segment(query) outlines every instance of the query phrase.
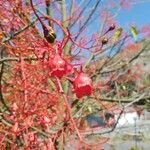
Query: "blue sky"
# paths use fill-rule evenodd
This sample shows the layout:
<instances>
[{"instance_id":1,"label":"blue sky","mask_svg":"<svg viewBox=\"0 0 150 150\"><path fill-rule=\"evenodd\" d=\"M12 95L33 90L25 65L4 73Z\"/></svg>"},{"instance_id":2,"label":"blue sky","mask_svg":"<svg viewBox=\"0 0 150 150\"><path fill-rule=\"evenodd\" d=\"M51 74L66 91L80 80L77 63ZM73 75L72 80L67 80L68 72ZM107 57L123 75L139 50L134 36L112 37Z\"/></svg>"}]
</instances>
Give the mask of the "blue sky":
<instances>
[{"instance_id":1,"label":"blue sky","mask_svg":"<svg viewBox=\"0 0 150 150\"><path fill-rule=\"evenodd\" d=\"M127 31L129 30L131 25L134 25L138 28L136 29L140 29L143 25L149 24L150 26L150 0L147 0L147 2L140 2L143 0L137 0L138 2L138 3L131 6L131 8L121 9L116 17L116 19L120 26ZM91 31L96 30L98 29L100 25L98 20L95 20L89 27L88 32L85 33L90 35ZM106 6L105 3L107 1L108 3L109 1L106 0L106 1L104 1L103 0L104 4L102 5ZM139 39L139 36L138 37Z\"/></svg>"},{"instance_id":2,"label":"blue sky","mask_svg":"<svg viewBox=\"0 0 150 150\"><path fill-rule=\"evenodd\" d=\"M136 0L138 3L134 5L132 5L130 9L122 9L120 10L118 15L115 20L117 20L117 21L121 27L123 27L127 32L130 28L130 25L135 25L137 28L138 29L144 25L146 24L150 24L150 0ZM95 15L93 16L94 20L88 27L85 33L86 33L86 35L90 34L95 31L99 31L101 25L101 21L99 16L101 12L102 8L107 7L107 6L111 0L101 0L102 3L100 3L99 7ZM90 3L91 4L87 6L87 11L85 11L84 15L87 16L87 14L92 7L95 3L96 2L95 0L91 0ZM81 7L87 4L88 1L85 0L84 4L82 0L74 0L77 1L80 6L81 3ZM116 3L116 4L120 4L118 3L122 0L112 0L117 2ZM70 4L71 0L66 0L68 5ZM148 1L146 2L141 2L143 1ZM75 31L75 28L72 29ZM59 34L60 36L61 38L61 34Z\"/></svg>"},{"instance_id":3,"label":"blue sky","mask_svg":"<svg viewBox=\"0 0 150 150\"><path fill-rule=\"evenodd\" d=\"M136 0L137 3L132 5L130 8L122 9L119 12L115 19L119 24L122 27L127 31L131 27L129 26L134 25L138 28L136 29L140 29L143 25L150 24L150 0ZM94 19L94 22L88 26L88 30L86 34L91 34L91 31L99 31L99 28L101 24L101 21L99 17L96 18L98 19ZM107 6L111 0L103 0L99 7L97 11L97 16L99 15L99 11L101 14L101 10L103 7L107 7ZM93 0L88 7L88 9L92 8L93 4L94 4L95 0ZM121 0L116 0L116 4L117 3ZM116 10L116 8L114 11L115 14ZM93 17L94 18L96 15L93 16ZM84 3L83 3L84 5L86 4ZM87 16L87 14L84 15ZM84 12L87 13L89 12ZM80 5L80 2L79 3Z\"/></svg>"},{"instance_id":4,"label":"blue sky","mask_svg":"<svg viewBox=\"0 0 150 150\"><path fill-rule=\"evenodd\" d=\"M144 3L139 3L135 5L132 6L131 9L125 9L121 10L118 16L117 15L117 20L118 20L121 26L126 27L131 23L132 24L134 24L138 26L139 27L140 27L145 24L150 24L150 1L148 1Z\"/></svg>"}]
</instances>

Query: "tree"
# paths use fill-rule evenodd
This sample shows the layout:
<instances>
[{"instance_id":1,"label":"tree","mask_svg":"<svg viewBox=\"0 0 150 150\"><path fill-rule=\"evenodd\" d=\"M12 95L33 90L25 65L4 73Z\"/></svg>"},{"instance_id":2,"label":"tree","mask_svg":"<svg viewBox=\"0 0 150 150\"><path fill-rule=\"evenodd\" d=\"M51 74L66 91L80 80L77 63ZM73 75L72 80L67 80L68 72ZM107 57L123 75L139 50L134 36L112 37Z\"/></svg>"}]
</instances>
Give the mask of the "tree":
<instances>
[{"instance_id":1,"label":"tree","mask_svg":"<svg viewBox=\"0 0 150 150\"><path fill-rule=\"evenodd\" d=\"M144 99L148 98L147 93L141 96L146 87L137 90L135 81L141 77L141 73L132 71L135 67L142 68L131 64L141 53L147 49L149 42L145 41L144 44L132 42L133 36L136 40L137 34L143 34L137 30L135 26L130 27L130 32L126 32L123 28L119 26L115 20L116 12L112 14L111 8L119 11L127 2L122 0L119 4L114 1L110 1L105 4L106 7L102 7L102 0L89 1L91 0L81 2L72 0L72 1L59 0L49 1L51 0L39 1L5 0L1 0L0 5L0 17L1 21L0 26L1 57L0 61L1 65L0 82L0 97L1 101L0 110L0 145L1 149L63 149L69 145L73 144L77 149L87 149L91 147L100 148L108 139L101 137L95 142L91 142L87 141L86 135L82 134L79 128L87 115L97 111L103 114L110 110L110 106L114 108L118 102L130 102L134 99L133 94L133 89L136 93L136 98ZM112 128L109 132L113 131L116 125L115 123ZM122 107L121 110L120 116L123 111ZM98 27L92 28L98 24ZM98 22L94 23L95 19Z\"/></svg>"}]
</instances>

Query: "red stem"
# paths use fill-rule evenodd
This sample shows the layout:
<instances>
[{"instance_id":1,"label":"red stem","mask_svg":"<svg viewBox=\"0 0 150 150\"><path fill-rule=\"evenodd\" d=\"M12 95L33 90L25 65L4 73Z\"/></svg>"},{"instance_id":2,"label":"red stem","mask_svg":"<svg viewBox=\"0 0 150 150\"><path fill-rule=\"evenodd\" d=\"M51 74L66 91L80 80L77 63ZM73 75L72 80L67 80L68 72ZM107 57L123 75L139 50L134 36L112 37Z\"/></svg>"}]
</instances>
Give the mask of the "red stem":
<instances>
[{"instance_id":1,"label":"red stem","mask_svg":"<svg viewBox=\"0 0 150 150\"><path fill-rule=\"evenodd\" d=\"M24 82L24 101L27 102L27 92L26 88L27 86L25 73L24 66L24 60L21 56L21 68L22 74L22 78Z\"/></svg>"},{"instance_id":2,"label":"red stem","mask_svg":"<svg viewBox=\"0 0 150 150\"><path fill-rule=\"evenodd\" d=\"M68 102L67 96L63 93L63 95L65 102L69 115L70 119L72 123L73 127L75 130L78 136L80 141L84 141L83 140L79 131L72 116L72 111Z\"/></svg>"},{"instance_id":3,"label":"red stem","mask_svg":"<svg viewBox=\"0 0 150 150\"><path fill-rule=\"evenodd\" d=\"M69 105L67 96L65 95L63 90L59 79L57 78L56 77L57 80L60 92L63 93L63 97L65 101L66 107L69 114L70 119L72 123L73 127L76 132L78 136L80 141L84 141L83 140L78 129L72 116L72 111L70 105Z\"/></svg>"}]
</instances>

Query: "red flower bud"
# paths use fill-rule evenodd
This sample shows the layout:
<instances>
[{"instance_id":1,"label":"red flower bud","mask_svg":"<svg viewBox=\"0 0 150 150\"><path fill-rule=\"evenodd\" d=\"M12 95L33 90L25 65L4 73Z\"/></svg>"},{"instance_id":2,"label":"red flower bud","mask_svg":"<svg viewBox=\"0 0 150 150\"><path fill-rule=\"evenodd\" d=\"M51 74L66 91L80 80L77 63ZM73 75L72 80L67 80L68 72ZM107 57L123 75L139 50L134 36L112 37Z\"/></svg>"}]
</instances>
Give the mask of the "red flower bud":
<instances>
[{"instance_id":1,"label":"red flower bud","mask_svg":"<svg viewBox=\"0 0 150 150\"><path fill-rule=\"evenodd\" d=\"M49 66L51 71L50 74L52 76L60 78L64 76L66 74L67 64L66 66L66 61L58 54L56 54L52 61L49 62Z\"/></svg>"},{"instance_id":2,"label":"red flower bud","mask_svg":"<svg viewBox=\"0 0 150 150\"><path fill-rule=\"evenodd\" d=\"M91 79L86 73L80 72L77 76L73 82L74 87L74 91L77 97L80 98L84 96L86 96L91 95L91 94L93 90L92 80Z\"/></svg>"}]
</instances>

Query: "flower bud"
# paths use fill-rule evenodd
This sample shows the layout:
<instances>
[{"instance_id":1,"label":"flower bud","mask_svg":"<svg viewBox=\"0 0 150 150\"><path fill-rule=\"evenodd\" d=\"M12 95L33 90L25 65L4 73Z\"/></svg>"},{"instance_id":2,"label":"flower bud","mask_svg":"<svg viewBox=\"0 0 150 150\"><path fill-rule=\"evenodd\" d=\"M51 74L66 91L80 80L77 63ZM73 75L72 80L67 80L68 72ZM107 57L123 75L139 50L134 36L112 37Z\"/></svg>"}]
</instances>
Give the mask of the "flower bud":
<instances>
[{"instance_id":1,"label":"flower bud","mask_svg":"<svg viewBox=\"0 0 150 150\"><path fill-rule=\"evenodd\" d=\"M44 34L44 36L49 43L54 43L54 42L56 38L56 34L52 28L47 26L43 26Z\"/></svg>"},{"instance_id":2,"label":"flower bud","mask_svg":"<svg viewBox=\"0 0 150 150\"><path fill-rule=\"evenodd\" d=\"M58 54L56 54L53 59L49 62L49 66L51 71L50 74L51 76L60 78L64 76L66 73L67 66L66 65L66 61Z\"/></svg>"},{"instance_id":3,"label":"flower bud","mask_svg":"<svg viewBox=\"0 0 150 150\"><path fill-rule=\"evenodd\" d=\"M92 94L93 88L92 82L91 78L85 73L82 72L78 73L78 74L74 80L73 84L74 86L74 91L77 97L80 98L84 96L87 96Z\"/></svg>"},{"instance_id":4,"label":"flower bud","mask_svg":"<svg viewBox=\"0 0 150 150\"><path fill-rule=\"evenodd\" d=\"M115 24L111 24L111 25L108 30L109 31L111 31L115 29Z\"/></svg>"},{"instance_id":5,"label":"flower bud","mask_svg":"<svg viewBox=\"0 0 150 150\"><path fill-rule=\"evenodd\" d=\"M108 42L108 38L103 38L101 42L102 42L102 45L106 45Z\"/></svg>"}]
</instances>

